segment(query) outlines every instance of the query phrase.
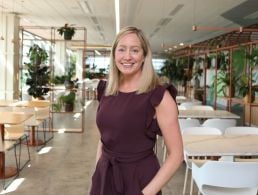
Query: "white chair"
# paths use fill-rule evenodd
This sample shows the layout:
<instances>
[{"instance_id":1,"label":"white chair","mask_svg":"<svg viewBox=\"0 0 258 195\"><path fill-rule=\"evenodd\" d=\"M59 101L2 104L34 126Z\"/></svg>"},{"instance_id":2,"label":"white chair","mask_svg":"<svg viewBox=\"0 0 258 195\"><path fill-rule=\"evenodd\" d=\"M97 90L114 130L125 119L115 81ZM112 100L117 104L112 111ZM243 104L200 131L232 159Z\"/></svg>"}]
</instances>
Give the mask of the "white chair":
<instances>
[{"instance_id":1,"label":"white chair","mask_svg":"<svg viewBox=\"0 0 258 195\"><path fill-rule=\"evenodd\" d=\"M5 125L5 134L4 139L10 141L15 141L15 145L14 147L16 160L17 158L17 153L16 146L19 145L18 163L18 168L20 172L26 165L30 160L30 153L28 143L28 135L26 134L24 124L20 124L18 125ZM22 145L22 141L25 139L26 144L27 148L28 159L24 162L22 166L21 165L21 161Z\"/></svg>"},{"instance_id":2,"label":"white chair","mask_svg":"<svg viewBox=\"0 0 258 195\"><path fill-rule=\"evenodd\" d=\"M257 127L241 126L237 126L235 127L229 127L226 129L224 134L227 135L245 135L254 134L258 134L258 129Z\"/></svg>"},{"instance_id":3,"label":"white chair","mask_svg":"<svg viewBox=\"0 0 258 195\"><path fill-rule=\"evenodd\" d=\"M186 107L181 105L176 106L178 107L178 110L186 110Z\"/></svg>"},{"instance_id":4,"label":"white chair","mask_svg":"<svg viewBox=\"0 0 258 195\"><path fill-rule=\"evenodd\" d=\"M51 131L51 135L52 134L48 140L46 140L46 135L47 123L48 121L49 131L48 131L49 133L51 129L50 126L50 107L48 106L46 107L35 107L35 116L36 120L41 121L42 121L43 129L44 142L46 142L53 138L54 134L53 135L53 131Z\"/></svg>"},{"instance_id":5,"label":"white chair","mask_svg":"<svg viewBox=\"0 0 258 195\"><path fill-rule=\"evenodd\" d=\"M255 135L257 134L258 136L258 129L257 127L241 126L238 126L234 127L230 127L226 129L224 135ZM235 156L234 159L234 161L240 162L244 162L257 161L258 163L258 156Z\"/></svg>"},{"instance_id":6,"label":"white chair","mask_svg":"<svg viewBox=\"0 0 258 195\"><path fill-rule=\"evenodd\" d=\"M203 127L199 126L201 127L187 127L183 129L182 130L182 134L200 135L222 135L222 133L219 129L211 127ZM184 180L183 195L187 194L186 193L186 191L188 175L189 169L190 171L192 167L192 163L193 159L188 157L188 156L184 154L184 160L186 164L185 178ZM190 194L194 193L193 192L193 180L191 177ZM202 159L201 164L203 161ZM197 160L195 161L200 161L198 160ZM191 120L193 120L192 118Z\"/></svg>"},{"instance_id":7,"label":"white chair","mask_svg":"<svg viewBox=\"0 0 258 195\"><path fill-rule=\"evenodd\" d=\"M184 102L179 105L186 107L184 108L188 109L195 105L201 105L201 102L197 101L192 101L190 102Z\"/></svg>"},{"instance_id":8,"label":"white chair","mask_svg":"<svg viewBox=\"0 0 258 195\"><path fill-rule=\"evenodd\" d=\"M19 112L23 112L28 114L32 114L32 117L31 117L23 123L25 124L23 125L30 127L31 129L31 134L30 141L29 145L36 146L45 144L44 143L43 141L43 144L41 140L35 139L35 130L37 134L37 138L38 138L38 130L40 125L42 125L43 121L44 120L37 120L36 116L36 112L34 107L21 107L17 106L13 108L14 111Z\"/></svg>"},{"instance_id":9,"label":"white chair","mask_svg":"<svg viewBox=\"0 0 258 195\"><path fill-rule=\"evenodd\" d=\"M201 125L198 119L193 119L189 118L187 119L178 119L180 128L181 131L186 128L189 127L197 127L201 126Z\"/></svg>"},{"instance_id":10,"label":"white chair","mask_svg":"<svg viewBox=\"0 0 258 195\"><path fill-rule=\"evenodd\" d=\"M215 109L211 106L207 105L194 105L190 107L187 109L194 110L211 110L211 111Z\"/></svg>"},{"instance_id":11,"label":"white chair","mask_svg":"<svg viewBox=\"0 0 258 195\"><path fill-rule=\"evenodd\" d=\"M196 127L200 126L200 123L198 119L192 119L188 118L190 119L178 119L179 123L180 130L181 130L187 127ZM167 156L167 149L165 145L164 146L164 142L162 142L163 152L163 162L164 162Z\"/></svg>"},{"instance_id":12,"label":"white chair","mask_svg":"<svg viewBox=\"0 0 258 195\"><path fill-rule=\"evenodd\" d=\"M184 134L199 135L222 135L222 131L220 129L213 127L205 127L201 126L199 127L189 127L182 129L182 133Z\"/></svg>"},{"instance_id":13,"label":"white chair","mask_svg":"<svg viewBox=\"0 0 258 195\"><path fill-rule=\"evenodd\" d=\"M223 134L228 127L232 127L236 126L236 122L237 123L235 119L219 119L215 118L217 119L208 119L203 122L202 126L207 127L214 127L220 129Z\"/></svg>"},{"instance_id":14,"label":"white chair","mask_svg":"<svg viewBox=\"0 0 258 195\"><path fill-rule=\"evenodd\" d=\"M200 192L204 195L256 195L258 188L258 162L241 162L219 161L208 161L200 167L193 162L192 167L192 176L194 180L197 185Z\"/></svg>"}]
</instances>

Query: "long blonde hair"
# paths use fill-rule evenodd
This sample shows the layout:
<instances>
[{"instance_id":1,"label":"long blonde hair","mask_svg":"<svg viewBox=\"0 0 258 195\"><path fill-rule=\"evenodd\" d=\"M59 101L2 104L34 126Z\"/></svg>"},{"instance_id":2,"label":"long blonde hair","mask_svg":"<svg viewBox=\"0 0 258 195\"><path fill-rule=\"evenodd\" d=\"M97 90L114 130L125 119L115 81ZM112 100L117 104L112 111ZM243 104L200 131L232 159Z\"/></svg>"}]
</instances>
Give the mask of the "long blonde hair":
<instances>
[{"instance_id":1,"label":"long blonde hair","mask_svg":"<svg viewBox=\"0 0 258 195\"><path fill-rule=\"evenodd\" d=\"M124 35L131 34L131 33L136 34L140 41L144 56L145 57L144 62L142 68L142 72L140 80L140 85L137 91L138 94L147 92L155 88L159 83L158 78L154 70L152 62L152 54L149 43L143 32L139 29L135 27L129 26L120 30L120 31L117 35L113 43L110 58L110 66L107 85L105 95L115 95L118 93L120 80L121 80L121 74L117 67L115 63L115 51L117 47L118 43Z\"/></svg>"}]
</instances>

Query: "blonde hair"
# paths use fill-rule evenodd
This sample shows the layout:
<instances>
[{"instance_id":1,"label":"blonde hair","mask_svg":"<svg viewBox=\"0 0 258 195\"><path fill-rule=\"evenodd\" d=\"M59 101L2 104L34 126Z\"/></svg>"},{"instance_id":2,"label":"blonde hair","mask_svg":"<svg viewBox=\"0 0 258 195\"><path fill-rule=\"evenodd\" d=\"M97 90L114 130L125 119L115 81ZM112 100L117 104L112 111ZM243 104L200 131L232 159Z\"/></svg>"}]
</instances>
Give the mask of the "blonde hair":
<instances>
[{"instance_id":1,"label":"blonde hair","mask_svg":"<svg viewBox=\"0 0 258 195\"><path fill-rule=\"evenodd\" d=\"M115 95L118 93L119 89L119 84L121 80L121 74L117 67L115 63L115 51L119 42L123 36L133 33L134 34L136 34L140 41L142 49L143 49L144 61L142 68L142 72L140 80L140 85L137 91L138 94L144 93L149 91L155 88L159 83L158 77L157 76L154 70L152 62L152 54L149 43L143 32L139 29L135 27L129 26L120 30L120 31L117 35L113 43L110 56L110 66L107 85L105 95Z\"/></svg>"}]
</instances>

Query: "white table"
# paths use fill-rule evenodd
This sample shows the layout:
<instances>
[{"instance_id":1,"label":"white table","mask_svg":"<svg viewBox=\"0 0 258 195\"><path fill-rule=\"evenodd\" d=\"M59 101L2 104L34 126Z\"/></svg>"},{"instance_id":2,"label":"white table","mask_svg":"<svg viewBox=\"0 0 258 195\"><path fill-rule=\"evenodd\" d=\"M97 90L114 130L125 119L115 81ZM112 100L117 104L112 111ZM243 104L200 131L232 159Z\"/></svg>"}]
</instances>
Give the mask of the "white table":
<instances>
[{"instance_id":1,"label":"white table","mask_svg":"<svg viewBox=\"0 0 258 195\"><path fill-rule=\"evenodd\" d=\"M258 155L258 135L229 135L225 136L211 135L183 135L184 151L187 156L225 156L233 159L234 156L254 156Z\"/></svg>"},{"instance_id":2,"label":"white table","mask_svg":"<svg viewBox=\"0 0 258 195\"><path fill-rule=\"evenodd\" d=\"M237 115L228 111L224 110L179 110L179 113L178 118L195 118L199 119L216 118L221 118L234 119L238 119L241 117Z\"/></svg>"}]
</instances>

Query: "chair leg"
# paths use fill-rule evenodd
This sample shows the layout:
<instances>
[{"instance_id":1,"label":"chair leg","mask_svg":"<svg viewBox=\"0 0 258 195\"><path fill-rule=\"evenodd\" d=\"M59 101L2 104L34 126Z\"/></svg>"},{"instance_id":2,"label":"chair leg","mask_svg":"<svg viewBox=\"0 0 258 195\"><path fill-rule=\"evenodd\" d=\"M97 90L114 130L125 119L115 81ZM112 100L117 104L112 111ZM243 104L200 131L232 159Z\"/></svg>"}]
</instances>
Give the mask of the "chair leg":
<instances>
[{"instance_id":1,"label":"chair leg","mask_svg":"<svg viewBox=\"0 0 258 195\"><path fill-rule=\"evenodd\" d=\"M26 143L27 148L28 158L25 163L21 166L20 159L19 160L19 171L21 171L30 161L31 160L30 155L29 146L28 141L28 137L26 134L24 138ZM22 143L22 139L21 138L20 143ZM20 157L21 155L20 155L19 158L22 158ZM20 153L21 154L21 150Z\"/></svg>"},{"instance_id":2,"label":"chair leg","mask_svg":"<svg viewBox=\"0 0 258 195\"><path fill-rule=\"evenodd\" d=\"M193 179L191 175L191 180L190 191L190 195L193 195Z\"/></svg>"},{"instance_id":3,"label":"chair leg","mask_svg":"<svg viewBox=\"0 0 258 195\"><path fill-rule=\"evenodd\" d=\"M163 163L166 159L167 155L167 149L166 145L164 145L163 150Z\"/></svg>"},{"instance_id":4,"label":"chair leg","mask_svg":"<svg viewBox=\"0 0 258 195\"><path fill-rule=\"evenodd\" d=\"M184 181L183 194L183 195L187 194L186 193L187 182L189 169L186 165L185 177Z\"/></svg>"}]
</instances>

